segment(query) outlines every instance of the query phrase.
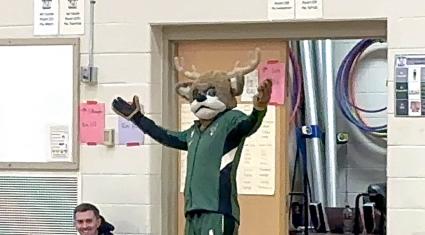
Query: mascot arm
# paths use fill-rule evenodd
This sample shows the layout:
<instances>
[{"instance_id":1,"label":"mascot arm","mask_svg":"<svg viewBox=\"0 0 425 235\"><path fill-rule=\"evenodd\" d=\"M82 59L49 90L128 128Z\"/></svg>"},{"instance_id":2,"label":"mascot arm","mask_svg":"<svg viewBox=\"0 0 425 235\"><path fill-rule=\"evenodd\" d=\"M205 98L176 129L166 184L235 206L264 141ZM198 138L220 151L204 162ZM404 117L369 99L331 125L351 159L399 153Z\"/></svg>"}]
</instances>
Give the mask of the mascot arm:
<instances>
[{"instance_id":1,"label":"mascot arm","mask_svg":"<svg viewBox=\"0 0 425 235\"><path fill-rule=\"evenodd\" d=\"M268 104L270 100L272 89L272 80L266 79L260 84L258 88L258 93L254 97L253 102L254 108L252 112L249 116L243 115L236 119L235 127L232 131L231 134L238 139L242 137L248 136L256 132L260 126L266 113Z\"/></svg>"},{"instance_id":2,"label":"mascot arm","mask_svg":"<svg viewBox=\"0 0 425 235\"><path fill-rule=\"evenodd\" d=\"M132 122L140 128L143 132L147 134L160 143L166 146L182 150L187 150L187 135L188 131L180 132L174 132L166 130L159 126L155 124L152 120L148 118L144 115L143 106L139 102L138 96L134 96L132 102L128 102L123 99L120 96L113 100L112 104L112 108L114 112Z\"/></svg>"},{"instance_id":3,"label":"mascot arm","mask_svg":"<svg viewBox=\"0 0 425 235\"><path fill-rule=\"evenodd\" d=\"M258 110L254 108L252 112L249 116L243 114L234 120L234 124L231 126L235 126L234 127L230 133L230 135L236 139L240 139L240 138L249 136L256 132L261 125L261 124L266 113L266 109L262 110Z\"/></svg>"},{"instance_id":4,"label":"mascot arm","mask_svg":"<svg viewBox=\"0 0 425 235\"><path fill-rule=\"evenodd\" d=\"M231 131L231 135L237 139L248 136L256 132L260 126L266 113L268 104L270 100L271 96L272 88L272 80L266 79L260 84L258 88L258 92L253 99L253 103L254 107L252 113L248 116L244 115L240 115L239 118L236 118L234 124L235 128Z\"/></svg>"},{"instance_id":5,"label":"mascot arm","mask_svg":"<svg viewBox=\"0 0 425 235\"><path fill-rule=\"evenodd\" d=\"M186 137L187 137L188 130L181 132L176 132L167 130L155 124L155 122L140 113L136 113L132 118L131 121L137 126L145 133L160 143L169 147L175 148L181 150L187 150L188 146L187 145Z\"/></svg>"}]
</instances>

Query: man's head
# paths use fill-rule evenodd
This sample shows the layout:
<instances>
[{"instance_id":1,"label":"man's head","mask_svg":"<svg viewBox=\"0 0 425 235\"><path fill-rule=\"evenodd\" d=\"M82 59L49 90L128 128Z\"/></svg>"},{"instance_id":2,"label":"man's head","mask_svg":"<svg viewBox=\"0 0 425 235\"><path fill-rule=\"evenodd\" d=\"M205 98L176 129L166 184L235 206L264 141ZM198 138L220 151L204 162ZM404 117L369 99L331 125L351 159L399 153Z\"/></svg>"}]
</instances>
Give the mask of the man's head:
<instances>
[{"instance_id":1,"label":"man's head","mask_svg":"<svg viewBox=\"0 0 425 235\"><path fill-rule=\"evenodd\" d=\"M74 209L74 224L76 228L80 235L98 235L98 229L101 223L101 220L99 211L94 205L87 203L83 203L79 205Z\"/></svg>"}]
</instances>

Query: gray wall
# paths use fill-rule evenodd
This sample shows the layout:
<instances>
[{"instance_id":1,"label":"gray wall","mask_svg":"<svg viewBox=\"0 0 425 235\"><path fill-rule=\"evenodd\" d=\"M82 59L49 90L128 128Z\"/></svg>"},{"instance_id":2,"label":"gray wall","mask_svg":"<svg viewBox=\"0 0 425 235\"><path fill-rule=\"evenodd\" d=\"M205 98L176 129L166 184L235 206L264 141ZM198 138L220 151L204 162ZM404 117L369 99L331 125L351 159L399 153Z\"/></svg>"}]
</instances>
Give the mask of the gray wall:
<instances>
[{"instance_id":1,"label":"gray wall","mask_svg":"<svg viewBox=\"0 0 425 235\"><path fill-rule=\"evenodd\" d=\"M346 188L345 175L347 172L348 180L347 188L348 194L348 202L353 207L356 194L366 191L368 184L386 182L386 149L385 142L377 138L368 138L362 134L359 130L344 117L338 107L336 107L337 119L337 132L348 132L350 137L347 146L338 145L338 163L339 172L338 176L337 201L339 206L345 205L345 194ZM356 82L356 97L357 105L366 109L377 109L387 106L387 88L386 84L388 76L387 59L386 49L382 50L383 46L378 44L373 44L365 53L365 55L358 65L355 78ZM357 40L336 40L333 42L334 64L335 77L342 60L349 51L357 42ZM361 113L367 123L373 126L387 124L387 111L375 114Z\"/></svg>"}]
</instances>

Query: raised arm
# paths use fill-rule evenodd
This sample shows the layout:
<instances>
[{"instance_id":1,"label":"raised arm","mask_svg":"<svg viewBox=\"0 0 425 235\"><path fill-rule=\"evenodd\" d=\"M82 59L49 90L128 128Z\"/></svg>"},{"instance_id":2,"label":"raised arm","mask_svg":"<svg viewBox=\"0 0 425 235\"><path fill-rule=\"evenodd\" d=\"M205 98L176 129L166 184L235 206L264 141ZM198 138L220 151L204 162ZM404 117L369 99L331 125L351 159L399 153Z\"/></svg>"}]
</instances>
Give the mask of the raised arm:
<instances>
[{"instance_id":1,"label":"raised arm","mask_svg":"<svg viewBox=\"0 0 425 235\"><path fill-rule=\"evenodd\" d=\"M137 96L133 96L133 103L128 103L120 97L118 97L113 101L112 105L112 109L119 115L134 123L136 125L144 132L160 143L166 146L182 150L187 150L187 135L188 131L178 132L170 131L163 128L159 126L152 120L148 118L143 114L143 110L140 104Z\"/></svg>"},{"instance_id":2,"label":"raised arm","mask_svg":"<svg viewBox=\"0 0 425 235\"><path fill-rule=\"evenodd\" d=\"M249 136L256 132L261 125L261 124L266 113L266 109L261 111L254 108L250 115L248 116L244 114L242 114L234 119L233 121L233 125L234 127L230 133L231 137L237 139Z\"/></svg>"},{"instance_id":3,"label":"raised arm","mask_svg":"<svg viewBox=\"0 0 425 235\"><path fill-rule=\"evenodd\" d=\"M254 107L252 113L248 116L242 114L237 117L233 120L234 126L230 134L236 138L240 138L248 136L256 132L260 126L265 115L267 110L267 106L270 100L272 89L272 84L271 80L267 80L263 81L258 88L258 94L254 97L253 101Z\"/></svg>"}]
</instances>

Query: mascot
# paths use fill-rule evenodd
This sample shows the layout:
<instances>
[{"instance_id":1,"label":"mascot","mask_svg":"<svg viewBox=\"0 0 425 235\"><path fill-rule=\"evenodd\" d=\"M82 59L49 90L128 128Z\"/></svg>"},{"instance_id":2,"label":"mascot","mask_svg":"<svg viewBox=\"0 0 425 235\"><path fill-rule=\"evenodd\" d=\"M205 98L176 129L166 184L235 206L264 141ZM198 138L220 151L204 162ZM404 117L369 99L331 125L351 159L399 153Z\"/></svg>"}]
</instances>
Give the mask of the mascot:
<instances>
[{"instance_id":1,"label":"mascot","mask_svg":"<svg viewBox=\"0 0 425 235\"><path fill-rule=\"evenodd\" d=\"M271 94L271 80L266 80L259 85L257 94L253 100L253 109L250 116L234 109L237 104L236 96L241 95L244 87L244 75L252 71L258 66L260 53L258 47L248 66L239 68L238 61L231 72L213 71L202 74L197 72L193 65L193 71L186 71L179 63L179 59L175 57L175 68L192 81L179 83L176 87L177 93L189 102L191 110L198 119L189 129L179 132L167 130L157 125L144 115L143 107L139 102L138 97L134 96L132 102L128 102L117 96L112 103L113 110L119 115L131 121L144 132L163 145L173 148L187 151L187 171L184 194L185 200L185 214L186 220L185 235L236 235L238 231L240 212L237 196L236 175L245 138L257 131L260 126L265 115Z\"/></svg>"}]
</instances>

